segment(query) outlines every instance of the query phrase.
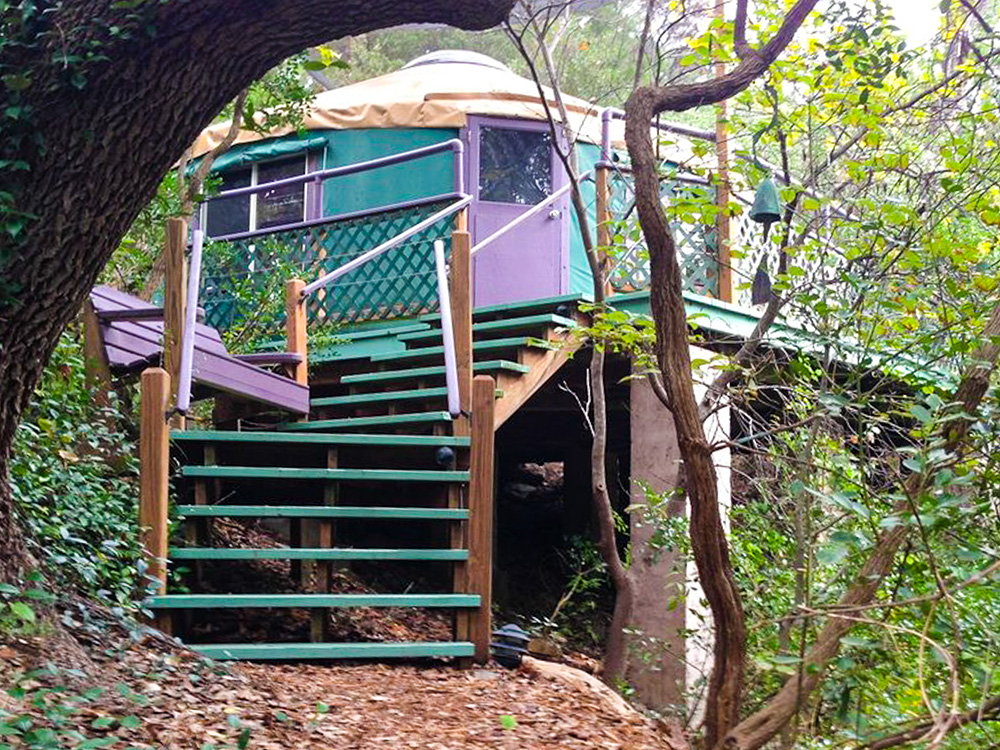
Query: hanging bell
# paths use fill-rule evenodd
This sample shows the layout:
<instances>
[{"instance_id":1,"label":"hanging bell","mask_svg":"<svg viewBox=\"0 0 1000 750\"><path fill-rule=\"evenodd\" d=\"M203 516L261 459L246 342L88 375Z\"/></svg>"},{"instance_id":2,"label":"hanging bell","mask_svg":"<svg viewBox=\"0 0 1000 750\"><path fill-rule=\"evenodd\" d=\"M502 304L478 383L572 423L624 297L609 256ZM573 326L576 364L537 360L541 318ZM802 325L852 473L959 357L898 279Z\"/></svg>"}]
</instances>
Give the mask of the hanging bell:
<instances>
[{"instance_id":1,"label":"hanging bell","mask_svg":"<svg viewBox=\"0 0 1000 750\"><path fill-rule=\"evenodd\" d=\"M771 297L772 291L772 287L767 268L766 258L762 258L753 279L751 290L751 304L756 305L760 305L768 303Z\"/></svg>"},{"instance_id":2,"label":"hanging bell","mask_svg":"<svg viewBox=\"0 0 1000 750\"><path fill-rule=\"evenodd\" d=\"M764 238L766 242L771 225L781 219L780 213L781 209L778 189L772 178L768 176L760 184L756 191L754 201L749 215L752 220L764 225Z\"/></svg>"}]
</instances>

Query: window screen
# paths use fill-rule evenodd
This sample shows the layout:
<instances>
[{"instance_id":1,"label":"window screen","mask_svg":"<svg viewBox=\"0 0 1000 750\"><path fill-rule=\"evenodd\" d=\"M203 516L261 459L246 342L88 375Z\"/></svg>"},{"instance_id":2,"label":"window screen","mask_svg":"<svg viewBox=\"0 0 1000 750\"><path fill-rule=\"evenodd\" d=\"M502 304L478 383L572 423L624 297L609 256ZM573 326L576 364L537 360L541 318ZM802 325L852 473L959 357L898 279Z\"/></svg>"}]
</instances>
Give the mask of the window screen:
<instances>
[{"instance_id":1,"label":"window screen","mask_svg":"<svg viewBox=\"0 0 1000 750\"><path fill-rule=\"evenodd\" d=\"M207 205L206 228L208 236L216 237L250 230L250 195L236 197L211 200ZM249 186L251 183L252 171L250 167L223 172L219 192Z\"/></svg>"},{"instance_id":2,"label":"window screen","mask_svg":"<svg viewBox=\"0 0 1000 750\"><path fill-rule=\"evenodd\" d=\"M481 127L480 132L479 199L485 201L529 205L537 204L551 193L552 179L551 167L552 163L551 138L548 132L529 131L492 127Z\"/></svg>"},{"instance_id":3,"label":"window screen","mask_svg":"<svg viewBox=\"0 0 1000 750\"><path fill-rule=\"evenodd\" d=\"M258 194L256 228L260 229L299 222L304 219L305 196L305 187L304 182L263 191ZM257 184L261 185L275 181L304 174L305 168L305 160L302 156L296 158L264 163L258 166Z\"/></svg>"}]
</instances>

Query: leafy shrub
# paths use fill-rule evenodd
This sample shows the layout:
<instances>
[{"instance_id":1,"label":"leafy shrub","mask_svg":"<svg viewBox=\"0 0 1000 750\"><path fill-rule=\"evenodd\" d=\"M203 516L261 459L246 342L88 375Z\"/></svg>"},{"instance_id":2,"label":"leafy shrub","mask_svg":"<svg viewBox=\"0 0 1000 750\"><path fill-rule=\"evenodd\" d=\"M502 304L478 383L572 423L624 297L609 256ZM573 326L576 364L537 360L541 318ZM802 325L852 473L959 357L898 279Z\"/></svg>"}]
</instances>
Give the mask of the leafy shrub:
<instances>
[{"instance_id":1,"label":"leafy shrub","mask_svg":"<svg viewBox=\"0 0 1000 750\"><path fill-rule=\"evenodd\" d=\"M113 394L110 407L99 407L85 383L83 354L71 330L63 335L16 433L11 470L13 495L34 556L54 582L119 603L127 602L134 592L139 551L137 519L138 471L135 440L126 432L128 422Z\"/></svg>"}]
</instances>

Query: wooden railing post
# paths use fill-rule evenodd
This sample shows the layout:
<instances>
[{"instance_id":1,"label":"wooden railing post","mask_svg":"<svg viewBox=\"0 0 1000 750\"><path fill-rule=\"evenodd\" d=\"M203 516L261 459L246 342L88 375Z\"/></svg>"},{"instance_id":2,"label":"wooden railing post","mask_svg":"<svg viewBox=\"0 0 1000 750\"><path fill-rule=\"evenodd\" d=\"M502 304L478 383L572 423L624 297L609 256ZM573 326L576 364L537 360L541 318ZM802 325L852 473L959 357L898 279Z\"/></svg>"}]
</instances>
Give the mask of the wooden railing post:
<instances>
[{"instance_id":1,"label":"wooden railing post","mask_svg":"<svg viewBox=\"0 0 1000 750\"><path fill-rule=\"evenodd\" d=\"M164 368L148 368L141 374L140 449L140 488L139 521L141 532L141 542L147 558L147 578L156 584L157 594L166 594L167 572L166 568L167 548L169 441L169 425L166 418L171 392L171 377Z\"/></svg>"},{"instance_id":2,"label":"wooden railing post","mask_svg":"<svg viewBox=\"0 0 1000 750\"><path fill-rule=\"evenodd\" d=\"M170 407L175 406L177 399L177 387L180 377L181 343L184 329L186 288L185 251L187 240L187 224L185 220L177 218L167 219L164 253L165 268L164 297L163 367L170 376ZM180 415L175 415L170 422L176 429L183 429L186 420Z\"/></svg>"},{"instance_id":3,"label":"wooden railing post","mask_svg":"<svg viewBox=\"0 0 1000 750\"><path fill-rule=\"evenodd\" d=\"M610 284L610 259L608 250L611 245L611 238L610 223L611 219L610 208L610 194L609 189L610 179L609 168L605 166L597 166L595 175L596 193L596 214L598 253L606 297L614 293Z\"/></svg>"},{"instance_id":4,"label":"wooden railing post","mask_svg":"<svg viewBox=\"0 0 1000 750\"><path fill-rule=\"evenodd\" d=\"M110 367L100 333L100 321L93 302L88 298L83 305L84 349L85 382L97 405L105 409L110 403L109 394L112 388Z\"/></svg>"},{"instance_id":5,"label":"wooden railing post","mask_svg":"<svg viewBox=\"0 0 1000 750\"><path fill-rule=\"evenodd\" d=\"M456 229L452 234L450 273L449 279L459 385L459 393L461 409L467 415L471 410L473 367L472 345L473 341L472 322L472 303L471 240L469 232L465 229ZM467 435L469 429L468 418L464 415L455 422L455 435ZM463 210L459 217L464 216L467 211ZM459 223L464 226L464 220Z\"/></svg>"},{"instance_id":6,"label":"wooden railing post","mask_svg":"<svg viewBox=\"0 0 1000 750\"><path fill-rule=\"evenodd\" d=\"M727 211L730 198L729 157L728 140L729 136L727 100L722 100L716 107L715 142L716 146L718 183L716 190L716 203L718 210L716 217L716 234L719 292L719 298L726 302L733 302L733 282L731 248L731 217ZM725 20L725 0L717 0L712 12L715 18ZM718 60L714 66L714 74L718 79L726 75L726 64Z\"/></svg>"},{"instance_id":7,"label":"wooden railing post","mask_svg":"<svg viewBox=\"0 0 1000 750\"><path fill-rule=\"evenodd\" d=\"M493 524L494 516L494 418L495 380L489 376L476 376L473 381L472 400L469 502L469 557L468 570L469 592L481 595L480 607L473 611L470 625L472 642L475 646L475 660L480 663L487 662L490 654L491 624Z\"/></svg>"},{"instance_id":8,"label":"wooden railing post","mask_svg":"<svg viewBox=\"0 0 1000 750\"><path fill-rule=\"evenodd\" d=\"M302 358L299 363L289 366L289 374L297 383L308 385L308 362L307 315L306 306L302 296L302 291L305 285L304 281L300 279L291 279L286 282L286 347L287 351L300 354Z\"/></svg>"}]
</instances>

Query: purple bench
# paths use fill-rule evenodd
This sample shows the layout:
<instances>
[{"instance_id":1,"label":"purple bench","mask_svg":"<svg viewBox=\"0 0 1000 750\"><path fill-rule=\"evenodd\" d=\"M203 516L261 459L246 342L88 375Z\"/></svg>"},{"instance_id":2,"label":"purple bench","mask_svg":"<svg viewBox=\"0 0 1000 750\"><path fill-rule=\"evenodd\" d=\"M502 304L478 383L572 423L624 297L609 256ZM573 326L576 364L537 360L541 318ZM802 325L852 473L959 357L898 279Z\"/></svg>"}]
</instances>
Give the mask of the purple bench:
<instances>
[{"instance_id":1,"label":"purple bench","mask_svg":"<svg viewBox=\"0 0 1000 750\"><path fill-rule=\"evenodd\" d=\"M241 397L299 414L309 414L309 388L281 374L264 369L257 365L290 364L301 361L301 355L290 353L235 356L228 353L217 330L202 323L196 323L192 379L202 395L224 393ZM163 310L140 299L105 286L98 286L91 291L90 298L99 321L99 329L109 367L113 373L122 374L137 372L147 367L160 364L162 359Z\"/></svg>"}]
</instances>

